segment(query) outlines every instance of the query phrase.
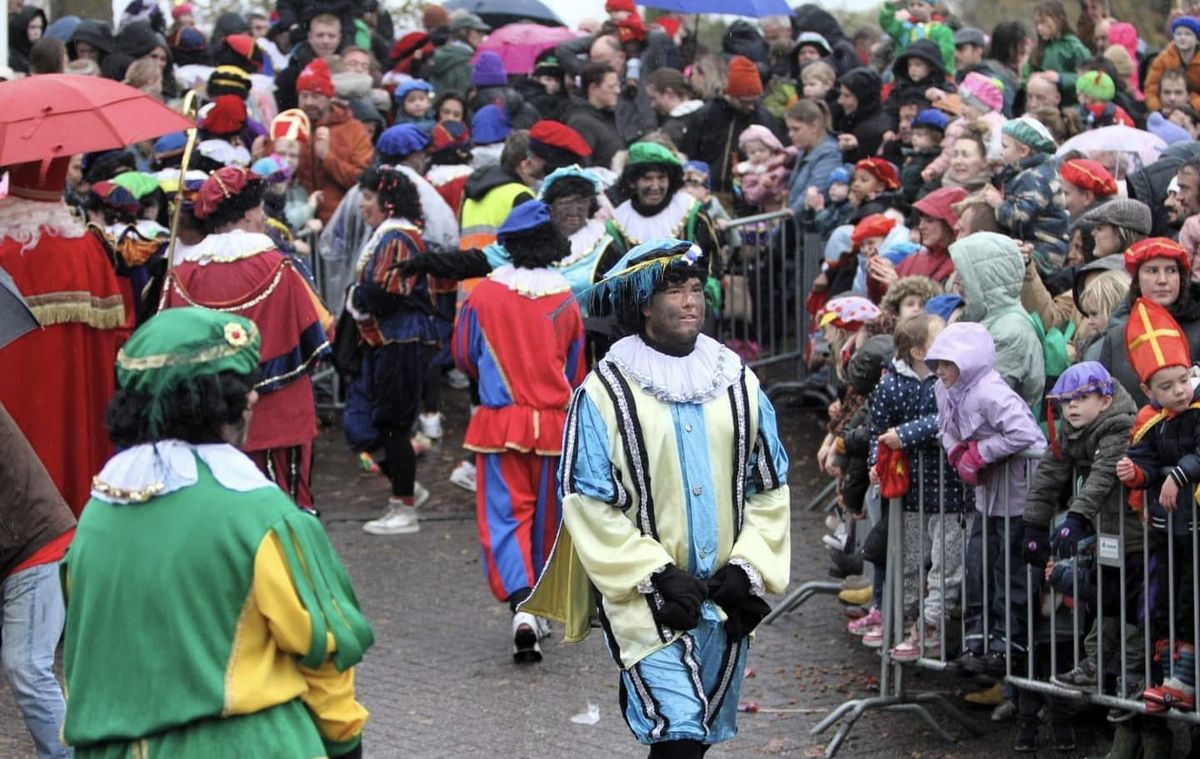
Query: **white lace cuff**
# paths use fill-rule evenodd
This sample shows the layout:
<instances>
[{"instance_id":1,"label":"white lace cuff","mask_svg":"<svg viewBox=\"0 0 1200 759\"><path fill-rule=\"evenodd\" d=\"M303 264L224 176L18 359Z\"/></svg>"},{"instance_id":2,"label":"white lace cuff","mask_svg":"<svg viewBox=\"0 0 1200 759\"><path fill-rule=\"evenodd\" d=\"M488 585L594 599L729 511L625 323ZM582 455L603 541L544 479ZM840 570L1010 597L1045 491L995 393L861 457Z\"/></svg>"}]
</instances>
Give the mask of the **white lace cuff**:
<instances>
[{"instance_id":1,"label":"white lace cuff","mask_svg":"<svg viewBox=\"0 0 1200 759\"><path fill-rule=\"evenodd\" d=\"M637 591L641 594L648 595L655 593L656 589L653 584L652 579L655 575L661 572L667 568L670 564L664 564L653 571L636 586Z\"/></svg>"}]
</instances>

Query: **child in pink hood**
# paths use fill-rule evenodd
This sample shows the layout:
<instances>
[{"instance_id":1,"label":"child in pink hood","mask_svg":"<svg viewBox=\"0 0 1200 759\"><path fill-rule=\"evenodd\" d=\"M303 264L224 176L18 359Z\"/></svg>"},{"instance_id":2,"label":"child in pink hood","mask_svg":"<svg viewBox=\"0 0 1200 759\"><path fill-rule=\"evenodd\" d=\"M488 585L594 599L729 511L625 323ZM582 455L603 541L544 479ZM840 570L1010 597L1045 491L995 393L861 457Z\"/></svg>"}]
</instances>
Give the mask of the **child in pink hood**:
<instances>
[{"instance_id":1,"label":"child in pink hood","mask_svg":"<svg viewBox=\"0 0 1200 759\"><path fill-rule=\"evenodd\" d=\"M747 159L735 165L735 174L740 182L743 196L747 203L757 206L760 212L768 212L781 209L786 205L790 174L789 159L797 153L796 147L785 148L780 141L767 127L760 125L751 125L740 134L738 142L739 150Z\"/></svg>"},{"instance_id":2,"label":"child in pink hood","mask_svg":"<svg viewBox=\"0 0 1200 759\"><path fill-rule=\"evenodd\" d=\"M1128 77L1129 90L1139 101L1144 99L1140 84L1140 77L1137 48L1139 37L1136 29L1131 23L1113 21L1108 24L1107 37L1109 46L1119 46L1127 52L1132 66L1132 70ZM1102 50L1105 57L1109 57L1108 53Z\"/></svg>"}]
</instances>

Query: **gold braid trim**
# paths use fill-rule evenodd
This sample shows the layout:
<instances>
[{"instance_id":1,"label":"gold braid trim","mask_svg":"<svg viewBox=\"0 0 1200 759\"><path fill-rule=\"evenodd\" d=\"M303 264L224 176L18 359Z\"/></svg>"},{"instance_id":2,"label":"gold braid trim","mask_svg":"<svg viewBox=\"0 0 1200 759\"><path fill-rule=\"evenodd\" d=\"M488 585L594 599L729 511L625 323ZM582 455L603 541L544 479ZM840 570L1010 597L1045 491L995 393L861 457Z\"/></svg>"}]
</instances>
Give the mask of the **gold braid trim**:
<instances>
[{"instance_id":1,"label":"gold braid trim","mask_svg":"<svg viewBox=\"0 0 1200 759\"><path fill-rule=\"evenodd\" d=\"M190 305L227 313L233 313L250 309L267 299L272 294L279 284L286 268L291 266L290 261L284 257L281 263L266 290L257 296L245 302L226 307L200 302L192 299L175 276L171 280L174 291Z\"/></svg>"}]
</instances>

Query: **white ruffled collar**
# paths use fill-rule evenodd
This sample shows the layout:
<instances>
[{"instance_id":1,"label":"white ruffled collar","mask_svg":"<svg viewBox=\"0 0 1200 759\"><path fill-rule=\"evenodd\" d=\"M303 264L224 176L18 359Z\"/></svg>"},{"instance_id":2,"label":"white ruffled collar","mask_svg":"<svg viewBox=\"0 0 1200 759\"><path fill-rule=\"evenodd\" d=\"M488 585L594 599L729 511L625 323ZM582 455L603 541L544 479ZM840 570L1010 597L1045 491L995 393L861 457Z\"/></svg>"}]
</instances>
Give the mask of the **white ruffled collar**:
<instances>
[{"instance_id":1,"label":"white ruffled collar","mask_svg":"<svg viewBox=\"0 0 1200 759\"><path fill-rule=\"evenodd\" d=\"M196 263L202 266L212 263L228 263L251 257L276 248L274 241L265 234L248 232L238 229L227 232L208 235L199 243L186 249L182 257L183 261Z\"/></svg>"},{"instance_id":2,"label":"white ruffled collar","mask_svg":"<svg viewBox=\"0 0 1200 759\"><path fill-rule=\"evenodd\" d=\"M556 264L556 268L566 268L592 254L598 247L602 240L607 239L607 227L603 222L591 218L586 224L569 237L571 248L571 253Z\"/></svg>"},{"instance_id":3,"label":"white ruffled collar","mask_svg":"<svg viewBox=\"0 0 1200 759\"><path fill-rule=\"evenodd\" d=\"M570 291L570 285L559 271L547 268L532 269L517 267L510 263L495 269L489 274L489 278L526 297L536 298Z\"/></svg>"},{"instance_id":4,"label":"white ruffled collar","mask_svg":"<svg viewBox=\"0 0 1200 759\"><path fill-rule=\"evenodd\" d=\"M640 388L660 401L676 403L704 403L716 397L740 379L743 367L740 357L713 338L701 334L692 353L681 357L671 356L655 350L645 343L640 336L627 336L613 344L603 360L614 363L622 373L637 383Z\"/></svg>"},{"instance_id":5,"label":"white ruffled collar","mask_svg":"<svg viewBox=\"0 0 1200 759\"><path fill-rule=\"evenodd\" d=\"M632 200L627 200L615 209L612 218L632 246L654 238L671 237L682 239L688 214L698 201L690 194L681 190L677 192L663 209L653 216L642 216L633 207Z\"/></svg>"},{"instance_id":6,"label":"white ruffled collar","mask_svg":"<svg viewBox=\"0 0 1200 759\"><path fill-rule=\"evenodd\" d=\"M91 495L99 500L119 504L140 503L193 485L198 481L197 457L206 464L219 484L232 491L245 492L274 486L245 454L230 444L191 444L178 440L170 439L131 447L115 455L93 479Z\"/></svg>"}]
</instances>

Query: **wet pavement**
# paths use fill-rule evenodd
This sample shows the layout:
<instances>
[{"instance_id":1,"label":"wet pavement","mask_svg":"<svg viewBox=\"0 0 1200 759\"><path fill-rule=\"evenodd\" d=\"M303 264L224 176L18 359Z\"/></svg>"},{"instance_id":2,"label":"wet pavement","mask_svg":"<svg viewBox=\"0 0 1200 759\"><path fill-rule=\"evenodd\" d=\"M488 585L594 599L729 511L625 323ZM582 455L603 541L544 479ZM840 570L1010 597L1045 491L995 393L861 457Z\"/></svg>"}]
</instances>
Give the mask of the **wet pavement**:
<instances>
[{"instance_id":1,"label":"wet pavement","mask_svg":"<svg viewBox=\"0 0 1200 759\"><path fill-rule=\"evenodd\" d=\"M550 639L541 665L517 666L511 662L509 613L489 593L482 578L472 496L446 480L457 459L466 417L464 393L445 390L445 439L418 464L418 479L431 490L419 534L379 538L363 533L361 523L378 515L387 499L387 486L381 477L362 474L335 427L325 426L318 442L314 487L323 521L350 574L378 640L357 673L360 698L372 712L364 741L365 757L424 759L501 757L529 759L643 757L617 709L617 672L598 634L575 646ZM822 756L826 737L809 737L808 730L830 709L849 698L869 696L879 677L878 657L845 632L846 617L834 596L820 596L757 633L740 701L756 703L758 712L739 714L739 738L708 752L709 759L763 756ZM987 711L968 712L984 735L948 745L913 714L870 712L859 721L839 755L844 757L979 758L1011 756L1014 726L991 724ZM812 461L824 423L814 413L781 406L781 431L793 460L789 477L793 498L793 586L810 579L828 580L821 515L802 510L822 484ZM32 746L6 688L0 688L0 757L33 757ZM905 679L910 689L943 691L953 700L968 684L949 676L913 670ZM574 724L570 718L587 712L589 704L597 705L600 719L593 724ZM1092 748L1091 732L1080 732L1080 749ZM964 737L966 732L947 722L948 729ZM1047 750L1041 756L1072 756Z\"/></svg>"}]
</instances>

